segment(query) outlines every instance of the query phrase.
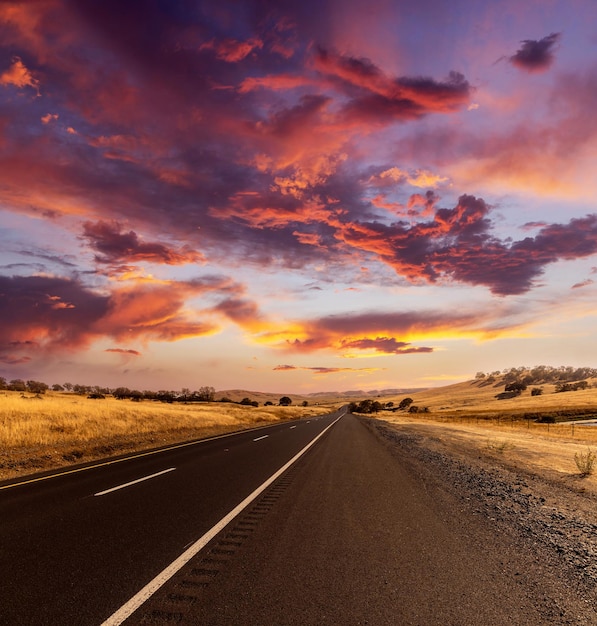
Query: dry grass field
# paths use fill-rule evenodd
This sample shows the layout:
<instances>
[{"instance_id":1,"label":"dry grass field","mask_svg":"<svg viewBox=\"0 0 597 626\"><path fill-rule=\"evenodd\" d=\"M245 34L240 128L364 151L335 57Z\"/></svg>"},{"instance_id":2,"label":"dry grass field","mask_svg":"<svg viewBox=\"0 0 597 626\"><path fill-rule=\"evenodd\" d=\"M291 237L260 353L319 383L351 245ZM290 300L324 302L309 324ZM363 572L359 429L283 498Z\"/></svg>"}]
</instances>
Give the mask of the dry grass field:
<instances>
[{"instance_id":1,"label":"dry grass field","mask_svg":"<svg viewBox=\"0 0 597 626\"><path fill-rule=\"evenodd\" d=\"M0 392L0 479L158 446L331 411L347 402L334 397L312 406L266 406L252 407L229 403L170 404L150 401L135 402L110 398L95 400L68 393L48 393L40 397L16 392ZM382 411L375 417L430 437L438 445L497 461L515 463L534 471L552 471L568 477L578 474L573 455L597 449L597 426L583 426L577 420L597 417L597 380L590 380L587 390L556 393L554 385L544 384L542 395L532 396L529 388L516 398L499 400L494 397L504 389L503 381L488 384L484 381L475 380L409 394L414 405L429 412ZM405 396L378 398L384 404L391 401L396 407ZM559 422L550 424L536 421L543 416L550 416ZM597 478L592 475L582 485L597 487ZM245 397L248 392L238 391L236 395Z\"/></svg>"},{"instance_id":2,"label":"dry grass field","mask_svg":"<svg viewBox=\"0 0 597 626\"><path fill-rule=\"evenodd\" d=\"M410 413L406 411L380 412L376 416L399 428L423 436L433 446L448 450L454 454L482 460L489 464L498 463L512 466L522 470L542 475L576 488L597 494L597 463L594 474L582 477L575 460L575 455L581 456L597 450L597 388L593 387L596 381L591 379L589 389L556 394L554 385L541 385L544 390L541 396L532 396L529 389L516 398L501 400L494 398L505 386L484 386L474 381L419 392L409 396L419 408L428 407L430 413ZM538 418L548 415L556 419L558 423L539 423ZM581 423L592 418L596 423L592 426ZM404 396L390 399L397 405Z\"/></svg>"},{"instance_id":3,"label":"dry grass field","mask_svg":"<svg viewBox=\"0 0 597 626\"><path fill-rule=\"evenodd\" d=\"M82 462L130 451L149 448L180 441L248 428L264 424L310 416L331 410L326 407L279 406L255 407L226 403L171 404L148 401L136 402L111 398L96 400L68 393L50 393L39 396L6 391L0 393L0 479L12 477L37 470L58 467L75 462Z\"/></svg>"}]
</instances>

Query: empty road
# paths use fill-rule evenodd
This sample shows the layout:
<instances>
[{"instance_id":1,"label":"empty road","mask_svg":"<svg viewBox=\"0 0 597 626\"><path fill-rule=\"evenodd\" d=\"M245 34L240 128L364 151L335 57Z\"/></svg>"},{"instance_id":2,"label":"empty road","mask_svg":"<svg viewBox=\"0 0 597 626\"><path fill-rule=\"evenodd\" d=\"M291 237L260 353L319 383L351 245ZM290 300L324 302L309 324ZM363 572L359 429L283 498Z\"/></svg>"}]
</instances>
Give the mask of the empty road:
<instances>
[{"instance_id":1,"label":"empty road","mask_svg":"<svg viewBox=\"0 0 597 626\"><path fill-rule=\"evenodd\" d=\"M513 548L506 537L495 533L489 521L473 518L433 481L421 480L406 451L398 454L378 438L362 419L341 412L326 417L268 427L78 473L0 490L1 542L0 567L5 576L0 593L0 618L3 624L108 625L124 624L295 625L534 625L571 622L554 621L545 591L543 572L532 555Z\"/></svg>"}]
</instances>

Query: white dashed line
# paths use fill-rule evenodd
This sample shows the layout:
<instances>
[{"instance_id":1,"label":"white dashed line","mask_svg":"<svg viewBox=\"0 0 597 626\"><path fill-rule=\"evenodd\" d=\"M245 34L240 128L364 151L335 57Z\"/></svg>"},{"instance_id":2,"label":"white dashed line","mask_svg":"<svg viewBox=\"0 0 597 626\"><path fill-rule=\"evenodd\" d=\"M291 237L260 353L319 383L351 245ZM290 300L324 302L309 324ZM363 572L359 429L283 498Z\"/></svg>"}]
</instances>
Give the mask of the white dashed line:
<instances>
[{"instance_id":1,"label":"white dashed line","mask_svg":"<svg viewBox=\"0 0 597 626\"><path fill-rule=\"evenodd\" d=\"M121 489L153 478L175 470L177 468L170 468L154 474L146 476L130 482L116 486L111 488L94 494L94 496L102 496L107 494Z\"/></svg>"},{"instance_id":2,"label":"white dashed line","mask_svg":"<svg viewBox=\"0 0 597 626\"><path fill-rule=\"evenodd\" d=\"M254 442L264 439L269 437L269 435L266 435L253 439Z\"/></svg>"}]
</instances>

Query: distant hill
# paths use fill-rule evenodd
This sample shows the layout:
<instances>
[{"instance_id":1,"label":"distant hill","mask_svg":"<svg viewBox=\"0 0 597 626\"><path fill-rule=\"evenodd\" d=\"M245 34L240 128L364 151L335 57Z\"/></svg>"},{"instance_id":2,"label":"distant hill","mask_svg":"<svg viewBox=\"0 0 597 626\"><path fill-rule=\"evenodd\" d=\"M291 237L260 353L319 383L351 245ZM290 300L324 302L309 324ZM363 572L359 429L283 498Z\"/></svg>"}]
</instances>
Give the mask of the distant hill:
<instances>
[{"instance_id":1,"label":"distant hill","mask_svg":"<svg viewBox=\"0 0 597 626\"><path fill-rule=\"evenodd\" d=\"M358 399L375 398L383 398L395 396L401 394L410 394L423 391L427 388L395 388L389 389L366 391L360 390L317 392L306 394L278 393L262 392L239 389L220 390L215 393L215 399L219 400L223 398L227 398L234 402L239 402L245 398L257 401L261 405L268 401L278 404L280 398L286 395L292 399L293 405L300 404L305 401L311 404L325 404L337 402L341 402Z\"/></svg>"}]
</instances>

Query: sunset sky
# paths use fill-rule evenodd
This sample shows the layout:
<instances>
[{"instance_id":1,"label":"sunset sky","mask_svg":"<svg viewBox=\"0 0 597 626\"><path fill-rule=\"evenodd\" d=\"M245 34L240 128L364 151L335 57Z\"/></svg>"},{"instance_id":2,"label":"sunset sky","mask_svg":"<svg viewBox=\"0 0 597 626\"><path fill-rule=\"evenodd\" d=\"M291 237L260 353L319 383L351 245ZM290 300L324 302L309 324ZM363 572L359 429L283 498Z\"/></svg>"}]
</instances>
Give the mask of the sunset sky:
<instances>
[{"instance_id":1,"label":"sunset sky","mask_svg":"<svg viewBox=\"0 0 597 626\"><path fill-rule=\"evenodd\" d=\"M593 0L312 0L290 1L258 0L3 0L0 4L0 373L1 377L145 389L236 388L288 393L442 385L471 378L477 373L524 365L597 365L597 3Z\"/></svg>"}]
</instances>

